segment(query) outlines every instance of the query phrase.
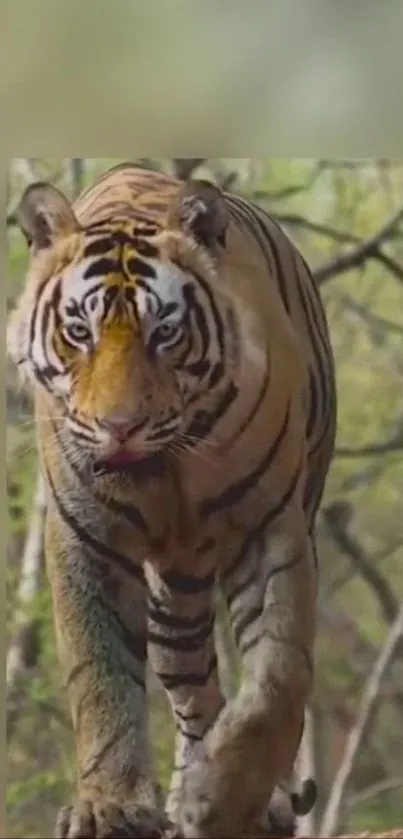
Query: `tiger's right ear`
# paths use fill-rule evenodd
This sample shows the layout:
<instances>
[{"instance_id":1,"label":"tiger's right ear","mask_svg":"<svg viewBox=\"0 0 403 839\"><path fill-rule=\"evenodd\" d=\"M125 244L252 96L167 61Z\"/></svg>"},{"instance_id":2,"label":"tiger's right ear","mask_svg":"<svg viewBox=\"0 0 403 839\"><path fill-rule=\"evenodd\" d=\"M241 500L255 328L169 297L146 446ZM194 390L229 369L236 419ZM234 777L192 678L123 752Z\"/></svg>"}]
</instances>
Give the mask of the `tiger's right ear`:
<instances>
[{"instance_id":1,"label":"tiger's right ear","mask_svg":"<svg viewBox=\"0 0 403 839\"><path fill-rule=\"evenodd\" d=\"M28 246L38 250L48 247L58 238L68 235L80 229L79 223L67 198L55 187L45 182L36 182L26 188L16 212L17 222L27 242Z\"/></svg>"}]
</instances>

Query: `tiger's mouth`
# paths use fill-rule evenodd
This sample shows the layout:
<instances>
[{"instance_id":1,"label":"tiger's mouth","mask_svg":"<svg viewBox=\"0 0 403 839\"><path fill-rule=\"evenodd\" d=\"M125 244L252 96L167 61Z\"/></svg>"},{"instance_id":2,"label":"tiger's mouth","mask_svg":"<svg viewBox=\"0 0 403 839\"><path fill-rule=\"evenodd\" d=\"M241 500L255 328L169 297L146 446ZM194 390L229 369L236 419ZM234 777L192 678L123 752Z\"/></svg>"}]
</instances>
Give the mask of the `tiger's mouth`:
<instances>
[{"instance_id":1,"label":"tiger's mouth","mask_svg":"<svg viewBox=\"0 0 403 839\"><path fill-rule=\"evenodd\" d=\"M137 478L155 477L166 471L167 466L166 455L162 449L152 452L134 452L126 449L122 449L110 455L96 461L94 465L94 474L97 475L127 475Z\"/></svg>"},{"instance_id":2,"label":"tiger's mouth","mask_svg":"<svg viewBox=\"0 0 403 839\"><path fill-rule=\"evenodd\" d=\"M135 452L124 449L118 451L104 459L110 468L116 468L128 466L132 464L149 458L151 454L143 452Z\"/></svg>"}]
</instances>

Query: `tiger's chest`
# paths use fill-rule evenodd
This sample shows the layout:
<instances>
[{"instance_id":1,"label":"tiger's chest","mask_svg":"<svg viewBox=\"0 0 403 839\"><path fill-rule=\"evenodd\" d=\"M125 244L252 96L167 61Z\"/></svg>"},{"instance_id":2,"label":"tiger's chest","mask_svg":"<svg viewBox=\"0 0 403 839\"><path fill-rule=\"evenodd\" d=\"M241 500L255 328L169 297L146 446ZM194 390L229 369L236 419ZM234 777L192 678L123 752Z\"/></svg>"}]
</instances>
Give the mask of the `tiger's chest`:
<instances>
[{"instance_id":1,"label":"tiger's chest","mask_svg":"<svg viewBox=\"0 0 403 839\"><path fill-rule=\"evenodd\" d=\"M210 465L209 474L191 472L162 478L131 500L141 512L143 526L134 528L121 516L109 536L122 551L129 552L134 561L149 562L161 573L171 570L182 572L192 570L196 575L204 576L226 564L241 548L265 516L271 502L272 491L265 481L248 484L248 474L240 474L224 461L216 466Z\"/></svg>"}]
</instances>

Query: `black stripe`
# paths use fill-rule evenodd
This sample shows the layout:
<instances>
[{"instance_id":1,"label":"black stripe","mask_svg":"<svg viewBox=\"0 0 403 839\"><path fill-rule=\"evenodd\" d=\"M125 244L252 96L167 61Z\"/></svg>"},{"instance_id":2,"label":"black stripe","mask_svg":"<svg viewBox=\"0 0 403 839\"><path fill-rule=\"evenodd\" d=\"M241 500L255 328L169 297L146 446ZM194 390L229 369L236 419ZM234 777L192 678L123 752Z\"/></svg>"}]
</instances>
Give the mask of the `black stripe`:
<instances>
[{"instance_id":1,"label":"black stripe","mask_svg":"<svg viewBox=\"0 0 403 839\"><path fill-rule=\"evenodd\" d=\"M237 196L228 196L230 203L230 210L239 209L238 222L240 218L251 234L259 244L268 266L269 278L275 274L274 278L278 286L281 298L285 308L289 314L290 308L287 291L287 282L282 267L281 261L274 238L270 233L267 226L263 222L259 215L262 211L248 202L244 201ZM271 221L270 217L267 217L267 221ZM274 272L272 265L272 260L274 265Z\"/></svg>"},{"instance_id":2,"label":"black stripe","mask_svg":"<svg viewBox=\"0 0 403 839\"><path fill-rule=\"evenodd\" d=\"M297 275L301 276L298 266L298 261L304 270L305 282L314 311L318 329L321 333L324 345L325 345L327 354L329 354L329 359L331 362L331 349L327 318L324 305L315 280L309 268L300 251L294 249L294 259Z\"/></svg>"},{"instance_id":3,"label":"black stripe","mask_svg":"<svg viewBox=\"0 0 403 839\"><path fill-rule=\"evenodd\" d=\"M266 637L267 633L261 630L260 629L252 638L247 641L242 639L239 644L239 647L242 654L244 656L253 649L255 650L258 644Z\"/></svg>"},{"instance_id":4,"label":"black stripe","mask_svg":"<svg viewBox=\"0 0 403 839\"><path fill-rule=\"evenodd\" d=\"M234 616L232 622L233 624L235 637L238 645L240 644L241 637L250 626L257 620L261 617L262 613L262 607L263 606L259 605L254 607L246 613L242 614L238 622Z\"/></svg>"},{"instance_id":5,"label":"black stripe","mask_svg":"<svg viewBox=\"0 0 403 839\"><path fill-rule=\"evenodd\" d=\"M85 258L102 255L113 249L114 243L112 236L104 236L101 238L99 238L94 241L91 241L85 246L83 254L83 258Z\"/></svg>"},{"instance_id":6,"label":"black stripe","mask_svg":"<svg viewBox=\"0 0 403 839\"><path fill-rule=\"evenodd\" d=\"M293 557L289 560L285 562L277 564L271 568L266 577L265 584L265 589L276 574L277 574L295 567L304 559L304 553L299 553Z\"/></svg>"},{"instance_id":7,"label":"black stripe","mask_svg":"<svg viewBox=\"0 0 403 839\"><path fill-rule=\"evenodd\" d=\"M122 737L127 735L126 731L122 732L114 733L113 734L106 743L88 763L86 768L79 773L80 780L86 779L98 769L103 759L111 749Z\"/></svg>"},{"instance_id":8,"label":"black stripe","mask_svg":"<svg viewBox=\"0 0 403 839\"><path fill-rule=\"evenodd\" d=\"M106 276L110 274L118 273L122 270L118 260L109 258L103 257L90 264L85 270L83 275L83 279L89 279L93 277Z\"/></svg>"},{"instance_id":9,"label":"black stripe","mask_svg":"<svg viewBox=\"0 0 403 839\"><path fill-rule=\"evenodd\" d=\"M202 624L209 620L211 616L210 610L206 609L198 615L190 617L190 616L175 615L165 611L164 604L159 601L149 590L148 593L148 616L150 620L153 620L173 630L187 630L191 631L197 628Z\"/></svg>"},{"instance_id":10,"label":"black stripe","mask_svg":"<svg viewBox=\"0 0 403 839\"><path fill-rule=\"evenodd\" d=\"M144 582L143 569L135 565L124 555L119 553L112 548L99 541L94 537L83 527L78 523L74 515L67 510L56 490L46 463L46 459L44 457L44 464L46 476L48 482L55 502L61 517L83 544L103 556L110 561L120 566L127 574L141 582Z\"/></svg>"},{"instance_id":11,"label":"black stripe","mask_svg":"<svg viewBox=\"0 0 403 839\"><path fill-rule=\"evenodd\" d=\"M148 263L142 260L137 257L129 257L125 264L126 269L132 274L137 275L148 278L155 278L156 274L155 269Z\"/></svg>"},{"instance_id":12,"label":"black stripe","mask_svg":"<svg viewBox=\"0 0 403 839\"><path fill-rule=\"evenodd\" d=\"M36 322L38 310L42 300L43 296L48 289L48 283L44 282L37 292L35 301L31 316L30 322L29 335L29 346L30 350L35 338L36 326Z\"/></svg>"},{"instance_id":13,"label":"black stripe","mask_svg":"<svg viewBox=\"0 0 403 839\"><path fill-rule=\"evenodd\" d=\"M224 356L225 346L225 336L224 325L219 311L216 305L213 294L207 282L197 273L193 273L194 278L203 290L209 302L211 311L216 328L218 344L219 346L221 355Z\"/></svg>"},{"instance_id":14,"label":"black stripe","mask_svg":"<svg viewBox=\"0 0 403 839\"><path fill-rule=\"evenodd\" d=\"M317 398L320 394L322 400L321 413L324 418L324 406L327 390L326 371L321 362L321 351L318 340L315 321L313 316L310 301L306 298L305 289L302 284L298 275L296 286L308 333L310 343L312 347L320 381L319 387L316 391ZM317 405L316 411L319 410Z\"/></svg>"},{"instance_id":15,"label":"black stripe","mask_svg":"<svg viewBox=\"0 0 403 839\"><path fill-rule=\"evenodd\" d=\"M217 669L217 658L216 654L213 654L208 667L204 672L189 672L185 674L172 674L156 671L156 675L161 681L166 689L169 691L182 687L192 686L197 687L202 687L206 685L211 677L212 673Z\"/></svg>"},{"instance_id":16,"label":"black stripe","mask_svg":"<svg viewBox=\"0 0 403 839\"><path fill-rule=\"evenodd\" d=\"M333 433L332 437L334 443L335 423L335 415L334 410L330 410L327 416L323 426L322 431L319 437L316 442L309 451L309 457L310 459L316 455L321 448L327 436L330 435L330 431L333 426ZM333 443L330 445L329 443L329 455L331 455L333 448ZM332 399L333 408L334 408L334 404Z\"/></svg>"},{"instance_id":17,"label":"black stripe","mask_svg":"<svg viewBox=\"0 0 403 839\"><path fill-rule=\"evenodd\" d=\"M224 572L223 576L224 580L237 570L242 561L246 558L253 543L261 539L269 525L272 521L282 513L294 494L301 474L301 465L300 463L287 489L277 503L277 504L270 509L261 521L258 526L248 533L239 552L235 557L230 567Z\"/></svg>"},{"instance_id":18,"label":"black stripe","mask_svg":"<svg viewBox=\"0 0 403 839\"><path fill-rule=\"evenodd\" d=\"M232 446L239 440L242 435L249 427L251 425L259 410L267 393L271 377L270 376L270 370L268 369L265 374L258 396L255 403L247 417L241 425L236 433L230 441L229 445Z\"/></svg>"},{"instance_id":19,"label":"black stripe","mask_svg":"<svg viewBox=\"0 0 403 839\"><path fill-rule=\"evenodd\" d=\"M235 600L243 594L244 594L249 587L256 584L257 580L257 574L256 570L252 570L246 579L234 586L226 596L226 602L230 610Z\"/></svg>"},{"instance_id":20,"label":"black stripe","mask_svg":"<svg viewBox=\"0 0 403 839\"><path fill-rule=\"evenodd\" d=\"M305 313L310 340L314 351L316 364L320 382L320 391L322 398L322 417L325 417L329 409L330 388L331 384L329 377L329 371L327 362L328 358L328 351L326 343L319 329L312 299L309 293L309 289L303 290L300 282L298 282L298 288L300 295L302 305Z\"/></svg>"},{"instance_id":21,"label":"black stripe","mask_svg":"<svg viewBox=\"0 0 403 839\"><path fill-rule=\"evenodd\" d=\"M318 414L318 395L314 376L311 366L309 369L309 398L310 406L308 419L307 424L306 433L309 440L313 432L315 421Z\"/></svg>"},{"instance_id":22,"label":"black stripe","mask_svg":"<svg viewBox=\"0 0 403 839\"><path fill-rule=\"evenodd\" d=\"M198 369L205 361L209 346L210 340L210 336L204 307L197 300L194 287L190 284L186 284L183 289L183 295L188 309L189 317L193 317L195 322L190 331L191 336L197 331L201 341L201 349L198 361L194 363L184 367L186 371L197 375Z\"/></svg>"},{"instance_id":23,"label":"black stripe","mask_svg":"<svg viewBox=\"0 0 403 839\"><path fill-rule=\"evenodd\" d=\"M138 254L146 258L157 258L159 255L159 249L144 238L137 235L129 236L125 231L119 231L119 241L132 245Z\"/></svg>"},{"instance_id":24,"label":"black stripe","mask_svg":"<svg viewBox=\"0 0 403 839\"><path fill-rule=\"evenodd\" d=\"M51 390L45 380L50 380L60 373L53 365L49 364L49 360L46 342L48 337L47 332L51 309L55 306L55 313L59 303L61 294L59 281L55 286L48 301L44 301L43 314L38 325L38 313L43 298L48 291L48 282L44 282L38 291L30 321L29 333L28 356L34 365L37 377L45 385L46 389ZM37 368L32 355L32 346L36 339L37 327L40 332L41 345L46 364L44 368Z\"/></svg>"},{"instance_id":25,"label":"black stripe","mask_svg":"<svg viewBox=\"0 0 403 839\"><path fill-rule=\"evenodd\" d=\"M190 732L184 729L178 724L176 726L178 732L184 737L185 737L190 740L195 742L199 742L203 740L204 734L197 734L193 732Z\"/></svg>"},{"instance_id":26,"label":"black stripe","mask_svg":"<svg viewBox=\"0 0 403 839\"><path fill-rule=\"evenodd\" d=\"M185 722L189 722L201 720L203 716L200 712L188 713L183 712L176 707L174 710L174 715L182 721Z\"/></svg>"},{"instance_id":27,"label":"black stripe","mask_svg":"<svg viewBox=\"0 0 403 839\"><path fill-rule=\"evenodd\" d=\"M114 224L110 218L105 218L107 219L102 219L85 226L83 229L85 233L86 238L94 236L101 236L103 237L108 236L112 237L114 230Z\"/></svg>"},{"instance_id":28,"label":"black stripe","mask_svg":"<svg viewBox=\"0 0 403 839\"><path fill-rule=\"evenodd\" d=\"M253 488L263 475L271 466L285 437L288 428L290 413L290 405L288 404L283 423L279 433L261 462L258 467L241 480L229 487L217 497L213 499L206 499L202 501L199 508L201 517L205 518L213 513L218 512L229 506L234 505L244 497L249 490Z\"/></svg>"},{"instance_id":29,"label":"black stripe","mask_svg":"<svg viewBox=\"0 0 403 839\"><path fill-rule=\"evenodd\" d=\"M214 617L212 617L208 624L201 626L194 634L180 637L164 636L153 630L148 629L148 641L162 648L178 651L189 652L194 652L205 646L206 642L211 637L214 625Z\"/></svg>"},{"instance_id":30,"label":"black stripe","mask_svg":"<svg viewBox=\"0 0 403 839\"><path fill-rule=\"evenodd\" d=\"M196 412L190 424L184 433L185 437L189 438L193 437L201 440L209 435L217 423L227 412L235 400L238 394L238 388L231 382L226 389L223 394L215 409L210 412L200 410Z\"/></svg>"},{"instance_id":31,"label":"black stripe","mask_svg":"<svg viewBox=\"0 0 403 839\"><path fill-rule=\"evenodd\" d=\"M183 594L196 594L210 590L215 582L215 571L213 571L205 577L200 578L174 571L170 571L161 575L162 581L170 588L174 591Z\"/></svg>"},{"instance_id":32,"label":"black stripe","mask_svg":"<svg viewBox=\"0 0 403 839\"><path fill-rule=\"evenodd\" d=\"M231 207L231 211L242 208L246 214L249 207L256 213L256 221L261 233L270 239L271 253L275 262L280 284L280 291L285 307L289 311L289 302L287 298L287 282L283 271L276 241L264 225L260 216L265 217L270 225L275 228L288 246L290 254L293 258L293 263L297 288L299 293L319 370L323 397L329 411L334 411L334 401L331 395L334 385L332 353L328 332L326 315L319 291L309 268L299 251L281 228L263 209L232 195L228 197ZM259 242L265 253L264 241L253 228L251 219L235 212L238 222L244 222L246 226ZM306 282L304 282L298 267L298 259L306 273ZM326 370L321 360L325 358L327 362Z\"/></svg>"},{"instance_id":33,"label":"black stripe","mask_svg":"<svg viewBox=\"0 0 403 839\"><path fill-rule=\"evenodd\" d=\"M50 335L48 335L49 324L51 316L52 304L52 300L51 300L44 303L42 312L41 325L41 341L42 351L47 364L48 369L52 367L49 363L49 355L47 343L50 338Z\"/></svg>"}]
</instances>

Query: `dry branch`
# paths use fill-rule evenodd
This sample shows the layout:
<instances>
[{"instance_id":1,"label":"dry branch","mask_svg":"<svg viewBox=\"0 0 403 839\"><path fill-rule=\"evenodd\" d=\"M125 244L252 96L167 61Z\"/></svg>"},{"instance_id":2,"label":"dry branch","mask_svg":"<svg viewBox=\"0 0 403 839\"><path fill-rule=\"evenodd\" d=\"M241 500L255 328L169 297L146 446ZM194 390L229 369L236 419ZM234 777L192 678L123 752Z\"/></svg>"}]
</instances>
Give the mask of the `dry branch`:
<instances>
[{"instance_id":1,"label":"dry branch","mask_svg":"<svg viewBox=\"0 0 403 839\"><path fill-rule=\"evenodd\" d=\"M335 257L313 271L314 277L319 285L354 268L358 268L369 258L378 256L380 246L386 242L396 231L403 218L403 205L379 228L377 232L348 252ZM403 281L403 268L394 262L395 274L397 269L397 275L399 280Z\"/></svg>"},{"instance_id":2,"label":"dry branch","mask_svg":"<svg viewBox=\"0 0 403 839\"><path fill-rule=\"evenodd\" d=\"M368 558L364 549L356 536L352 531L353 507L349 502L338 502L327 506L322 510L323 518L333 541L350 560L366 582L371 588L380 605L384 618L389 625L395 620L399 608L399 602L387 580L371 562Z\"/></svg>"},{"instance_id":3,"label":"dry branch","mask_svg":"<svg viewBox=\"0 0 403 839\"><path fill-rule=\"evenodd\" d=\"M7 717L7 723L8 735L13 730L18 715L17 706L18 693L21 680L29 669L36 665L39 649L37 620L29 613L41 588L44 569L44 541L45 491L41 474L38 472L37 483L32 513L22 559L21 568L21 575L17 597L17 608L15 618L17 628L7 653L6 670L7 698L9 706Z\"/></svg>"},{"instance_id":4,"label":"dry branch","mask_svg":"<svg viewBox=\"0 0 403 839\"><path fill-rule=\"evenodd\" d=\"M388 439L383 442L369 444L359 447L354 447L343 445L336 446L335 453L335 457L340 458L358 458L382 455L385 454L399 452L403 450L403 424L400 420L398 427L394 434Z\"/></svg>"},{"instance_id":5,"label":"dry branch","mask_svg":"<svg viewBox=\"0 0 403 839\"><path fill-rule=\"evenodd\" d=\"M392 625L385 643L364 686L357 714L356 721L349 734L343 757L335 777L322 820L319 835L326 836L334 835L341 815L346 791L363 738L368 728L376 707L382 680L393 659L397 647L403 635L403 604L401 604L395 620Z\"/></svg>"}]
</instances>

